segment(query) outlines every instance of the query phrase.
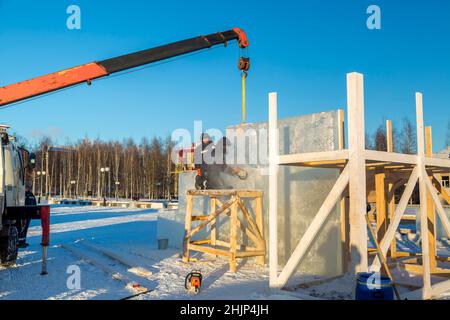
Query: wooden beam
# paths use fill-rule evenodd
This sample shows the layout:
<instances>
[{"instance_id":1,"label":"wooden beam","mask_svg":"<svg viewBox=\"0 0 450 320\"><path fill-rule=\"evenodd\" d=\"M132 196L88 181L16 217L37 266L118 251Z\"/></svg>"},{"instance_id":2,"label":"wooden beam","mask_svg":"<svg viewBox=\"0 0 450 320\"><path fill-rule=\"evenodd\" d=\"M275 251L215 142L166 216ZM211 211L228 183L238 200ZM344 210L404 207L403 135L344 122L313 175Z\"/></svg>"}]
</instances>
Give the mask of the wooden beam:
<instances>
[{"instance_id":1,"label":"wooden beam","mask_svg":"<svg viewBox=\"0 0 450 320\"><path fill-rule=\"evenodd\" d=\"M433 200L430 190L427 193L427 215L428 219L427 220L428 230L429 252L430 266L431 270L436 269L437 265L436 256L437 255L436 250L436 242L435 219L435 209ZM425 128L425 147L426 151L425 154L428 158L433 156L432 147L432 129L430 125ZM431 180L433 177L432 173L427 176Z\"/></svg>"},{"instance_id":2,"label":"wooden beam","mask_svg":"<svg viewBox=\"0 0 450 320\"><path fill-rule=\"evenodd\" d=\"M446 172L450 172L449 168L450 170L450 160L446 159L438 158L431 158L427 157L426 156L425 161L426 166L433 167L443 168L447 169Z\"/></svg>"},{"instance_id":3,"label":"wooden beam","mask_svg":"<svg viewBox=\"0 0 450 320\"><path fill-rule=\"evenodd\" d=\"M210 230L211 238L211 245L214 247L216 245L217 235L217 220L215 217L211 222ZM215 197L211 197L210 200L210 212L211 214L215 212L216 210L216 199Z\"/></svg>"},{"instance_id":4,"label":"wooden beam","mask_svg":"<svg viewBox=\"0 0 450 320\"><path fill-rule=\"evenodd\" d=\"M270 93L269 96L269 153L269 284L270 288L275 289L279 288L277 279L278 277L278 219L277 215L278 205L278 185L277 187L278 179L278 156L279 152L278 145L277 105L277 93Z\"/></svg>"},{"instance_id":5,"label":"wooden beam","mask_svg":"<svg viewBox=\"0 0 450 320\"><path fill-rule=\"evenodd\" d=\"M351 266L351 271L355 273L360 272L366 272L368 267L367 244L367 239L368 235L364 216L367 207L366 198L366 177L365 156L364 152L365 148L364 104L364 84L363 75L359 73L351 73L347 75L348 136L349 138L348 144L349 146L348 152L349 160L348 166L351 173L349 177L349 185L350 207L349 215L350 223Z\"/></svg>"},{"instance_id":6,"label":"wooden beam","mask_svg":"<svg viewBox=\"0 0 450 320\"><path fill-rule=\"evenodd\" d=\"M378 172L375 176L376 201L376 211L377 233L377 240L380 241L384 236L386 232L387 226L386 202L386 197L385 186L386 188L385 179L386 176L384 172Z\"/></svg>"},{"instance_id":7,"label":"wooden beam","mask_svg":"<svg viewBox=\"0 0 450 320\"><path fill-rule=\"evenodd\" d=\"M420 203L421 231L421 238L423 270L423 288L422 299L428 299L431 294L431 285L430 262L429 246L428 227L427 192L426 183L429 179L425 169L425 140L424 135L423 112L423 98L421 93L416 93L416 113L417 135L417 150L418 152L417 159L419 171L419 181Z\"/></svg>"},{"instance_id":8,"label":"wooden beam","mask_svg":"<svg viewBox=\"0 0 450 320\"><path fill-rule=\"evenodd\" d=\"M321 229L330 213L340 198L349 181L349 166L346 166L320 208L318 212L302 237L289 259L278 278L278 282L277 283L280 288L285 286L286 283L308 251L311 245Z\"/></svg>"},{"instance_id":9,"label":"wooden beam","mask_svg":"<svg viewBox=\"0 0 450 320\"><path fill-rule=\"evenodd\" d=\"M367 160L371 161L384 162L395 163L415 165L417 164L417 156L413 155L397 153L393 152L388 152L372 150L364 150L365 156Z\"/></svg>"},{"instance_id":10,"label":"wooden beam","mask_svg":"<svg viewBox=\"0 0 450 320\"><path fill-rule=\"evenodd\" d=\"M263 240L263 239L259 229L258 228L251 215L248 211L244 204L240 199L238 196L237 201L237 203L242 212L246 218L249 226L253 233L259 237L262 242Z\"/></svg>"},{"instance_id":11,"label":"wooden beam","mask_svg":"<svg viewBox=\"0 0 450 320\"><path fill-rule=\"evenodd\" d=\"M394 152L393 137L392 121L390 120L386 120L386 132L387 152Z\"/></svg>"},{"instance_id":12,"label":"wooden beam","mask_svg":"<svg viewBox=\"0 0 450 320\"><path fill-rule=\"evenodd\" d=\"M206 226L220 214L230 207L236 202L236 198L235 197L231 197L231 199L226 202L223 206L219 208L213 213L209 215L207 220L200 224L189 232L185 237L185 239L191 238L191 237L197 233Z\"/></svg>"},{"instance_id":13,"label":"wooden beam","mask_svg":"<svg viewBox=\"0 0 450 320\"><path fill-rule=\"evenodd\" d=\"M382 251L385 257L392 241L395 236L396 231L402 219L402 216L406 208L415 186L418 178L418 173L419 169L416 167L412 172L406 185L404 192L394 213L393 218L382 241L380 243L380 247ZM379 271L381 266L380 260L376 257L373 262L371 267L371 271Z\"/></svg>"},{"instance_id":14,"label":"wooden beam","mask_svg":"<svg viewBox=\"0 0 450 320\"><path fill-rule=\"evenodd\" d=\"M395 209L395 187L394 183L390 182L388 185L389 203L388 202L389 214L389 226L393 221L393 220ZM396 246L397 246L396 238L395 235L392 241L391 240L390 251L390 256L392 260L395 260L397 256L397 250Z\"/></svg>"},{"instance_id":15,"label":"wooden beam","mask_svg":"<svg viewBox=\"0 0 450 320\"><path fill-rule=\"evenodd\" d=\"M232 272L236 272L237 270L236 256L237 248L237 235L238 205L239 199L236 199L233 203L231 207L230 233L230 260L229 258L230 266L230 271Z\"/></svg>"},{"instance_id":16,"label":"wooden beam","mask_svg":"<svg viewBox=\"0 0 450 320\"><path fill-rule=\"evenodd\" d=\"M189 244L189 249L206 253L214 255L218 255L230 257L230 252L224 250L213 248L206 246L197 245L193 244Z\"/></svg>"},{"instance_id":17,"label":"wooden beam","mask_svg":"<svg viewBox=\"0 0 450 320\"><path fill-rule=\"evenodd\" d=\"M262 247L259 249L265 250L266 247L264 239L264 225L262 207L262 195L261 197L257 197L255 200L255 205L256 223L262 237ZM264 255L257 258L257 264L261 265L262 267L265 263L265 253Z\"/></svg>"},{"instance_id":18,"label":"wooden beam","mask_svg":"<svg viewBox=\"0 0 450 320\"><path fill-rule=\"evenodd\" d=\"M314 162L321 161L319 162L328 161L335 161L344 160L348 159L348 150L343 150L327 151L304 153L293 154L283 155L278 156L278 163L281 165L288 165L305 163Z\"/></svg>"},{"instance_id":19,"label":"wooden beam","mask_svg":"<svg viewBox=\"0 0 450 320\"><path fill-rule=\"evenodd\" d=\"M395 198L396 184L389 180L388 187L388 204L389 224L392 223L395 210ZM394 152L393 135L393 129L391 120L386 120L386 134L387 152ZM392 260L395 260L397 256L396 254L397 250L396 245L397 247L396 237L394 236L390 246L390 256ZM385 169L387 169L386 167L385 165Z\"/></svg>"},{"instance_id":20,"label":"wooden beam","mask_svg":"<svg viewBox=\"0 0 450 320\"><path fill-rule=\"evenodd\" d=\"M201 190L191 189L186 191L187 195L200 196L208 196L212 197L225 196L238 196L244 198L248 197L251 198L259 196L262 194L261 191L242 189L234 189L212 190Z\"/></svg>"}]
</instances>

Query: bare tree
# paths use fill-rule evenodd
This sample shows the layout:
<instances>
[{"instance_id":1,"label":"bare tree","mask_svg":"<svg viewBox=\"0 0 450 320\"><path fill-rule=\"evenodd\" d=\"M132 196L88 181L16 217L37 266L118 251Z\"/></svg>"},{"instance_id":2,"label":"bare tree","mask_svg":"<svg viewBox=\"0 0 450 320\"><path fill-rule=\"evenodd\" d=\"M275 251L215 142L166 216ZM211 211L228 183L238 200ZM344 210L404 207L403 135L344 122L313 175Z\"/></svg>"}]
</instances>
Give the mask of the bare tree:
<instances>
[{"instance_id":1,"label":"bare tree","mask_svg":"<svg viewBox=\"0 0 450 320\"><path fill-rule=\"evenodd\" d=\"M417 149L416 142L416 133L414 127L412 123L408 118L404 118L402 122L402 129L400 135L401 139L400 140L400 150L402 153L409 154L415 154Z\"/></svg>"}]
</instances>

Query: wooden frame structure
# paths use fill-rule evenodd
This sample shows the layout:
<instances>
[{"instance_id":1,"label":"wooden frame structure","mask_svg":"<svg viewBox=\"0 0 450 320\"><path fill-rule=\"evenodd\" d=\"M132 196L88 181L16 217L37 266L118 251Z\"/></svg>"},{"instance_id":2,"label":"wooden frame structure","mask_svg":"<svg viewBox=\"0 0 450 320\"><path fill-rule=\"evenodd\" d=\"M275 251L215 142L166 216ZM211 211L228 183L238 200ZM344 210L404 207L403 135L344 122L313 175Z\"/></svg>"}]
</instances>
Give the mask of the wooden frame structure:
<instances>
[{"instance_id":1,"label":"wooden frame structure","mask_svg":"<svg viewBox=\"0 0 450 320\"><path fill-rule=\"evenodd\" d=\"M187 190L187 204L185 222L185 233L183 247L183 261L189 262L189 250L198 251L214 255L224 256L229 258L230 268L230 272L236 272L237 266L236 258L257 257L257 263L263 266L265 258L266 247L264 237L262 209L262 192L257 190L239 190ZM210 211L208 215L193 215L193 196L210 197ZM227 215L230 219L229 242L218 239L220 225L217 224L217 219L221 215ZM192 237L210 224L210 238L199 240L192 240ZM238 244L238 229L242 230L242 236L245 236L254 243L254 247L246 244ZM248 200L253 200L255 204L255 217L252 216L251 211L245 206L244 198ZM222 203L219 198L226 197L230 199ZM192 229L192 222L202 222Z\"/></svg>"},{"instance_id":2,"label":"wooden frame structure","mask_svg":"<svg viewBox=\"0 0 450 320\"><path fill-rule=\"evenodd\" d=\"M367 196L374 181L376 195L376 203L380 206L377 218L377 234L383 239L378 239L382 253L386 257L394 239L403 214L417 182L420 190L420 215L421 219L423 287L419 290L413 292L407 297L429 299L450 289L450 279L431 286L430 267L430 241L428 219L434 212L430 209L433 205L446 232L450 237L450 224L440 200L439 195L448 201L448 199L430 178L436 173L450 172L450 160L431 157L430 152L425 153L425 140L423 120L423 102L421 93L416 93L417 155L402 154L393 152L392 137L388 138L388 152L365 150L364 107L364 86L363 75L355 72L347 74L347 103L348 149L344 149L341 141L339 150L296 154L278 155L277 109L277 93L269 93L269 247L270 287L276 289L283 288L305 256L333 208L338 204L347 212L342 215L349 230L341 227L349 235L344 249L349 251L350 263L352 273L369 271L368 246L368 235L365 217L367 205ZM280 273L278 273L277 180L278 166L295 166L337 168L341 170L341 174ZM406 180L405 190L396 206L393 192L396 186L403 185ZM376 255L370 267L371 271L379 271L381 267L381 260ZM387 200L389 204L390 223L388 227L385 206ZM344 205L347 192L349 206ZM388 186L388 196L386 196L386 182ZM427 143L428 150L432 149ZM391 127L391 122L386 127Z\"/></svg>"}]
</instances>

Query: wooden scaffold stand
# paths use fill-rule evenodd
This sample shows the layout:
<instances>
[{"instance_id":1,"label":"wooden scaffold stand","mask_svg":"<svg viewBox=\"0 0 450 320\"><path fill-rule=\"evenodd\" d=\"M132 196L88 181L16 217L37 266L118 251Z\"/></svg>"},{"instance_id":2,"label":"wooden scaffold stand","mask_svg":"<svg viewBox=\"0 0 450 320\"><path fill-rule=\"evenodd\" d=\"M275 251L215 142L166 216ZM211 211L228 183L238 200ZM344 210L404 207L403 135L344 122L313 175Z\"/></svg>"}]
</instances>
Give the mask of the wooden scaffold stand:
<instances>
[{"instance_id":1,"label":"wooden scaffold stand","mask_svg":"<svg viewBox=\"0 0 450 320\"><path fill-rule=\"evenodd\" d=\"M187 205L185 221L185 233L183 247L183 261L188 262L190 250L228 257L231 272L236 272L237 268L237 258L257 257L257 263L263 266L265 254L265 245L263 227L262 204L262 192L257 190L237 190L187 190ZM193 197L208 197L210 201L210 212L206 215L193 215ZM229 230L229 241L219 240L219 229L222 224L218 225L218 217L227 215L230 219ZM208 226L210 226L208 238L199 240L192 240L192 237ZM247 207L243 199L254 200L255 218ZM242 233L241 239L245 237L253 242L253 246L238 243L239 235L239 229ZM225 197L229 199L222 203L219 198ZM192 222L201 222L193 228L192 227Z\"/></svg>"}]
</instances>

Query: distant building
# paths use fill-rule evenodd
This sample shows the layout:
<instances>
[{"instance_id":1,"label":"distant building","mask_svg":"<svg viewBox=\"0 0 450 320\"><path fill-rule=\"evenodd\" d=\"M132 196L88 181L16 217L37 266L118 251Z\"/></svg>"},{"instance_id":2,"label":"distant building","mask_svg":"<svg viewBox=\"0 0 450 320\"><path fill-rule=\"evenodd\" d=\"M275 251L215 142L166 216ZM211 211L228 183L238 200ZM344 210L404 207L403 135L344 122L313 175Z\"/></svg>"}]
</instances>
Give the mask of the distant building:
<instances>
[{"instance_id":1,"label":"distant building","mask_svg":"<svg viewBox=\"0 0 450 320\"><path fill-rule=\"evenodd\" d=\"M448 192L450 192L450 174L447 173L447 174L436 175L437 178L440 182L443 188ZM434 155L434 157L448 159L450 159L450 146L449 146L446 148Z\"/></svg>"}]
</instances>

